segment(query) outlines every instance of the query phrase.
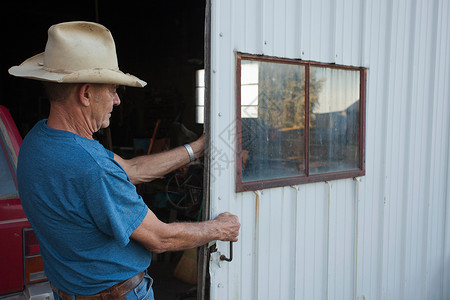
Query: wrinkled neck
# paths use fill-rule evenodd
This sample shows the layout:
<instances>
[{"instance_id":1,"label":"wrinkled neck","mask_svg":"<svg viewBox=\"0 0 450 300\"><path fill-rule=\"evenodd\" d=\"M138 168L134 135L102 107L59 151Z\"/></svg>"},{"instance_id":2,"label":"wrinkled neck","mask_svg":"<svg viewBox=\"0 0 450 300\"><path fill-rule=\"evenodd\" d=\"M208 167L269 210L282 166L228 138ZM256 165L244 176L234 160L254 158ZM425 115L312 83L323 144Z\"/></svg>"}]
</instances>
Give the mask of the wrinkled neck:
<instances>
[{"instance_id":1,"label":"wrinkled neck","mask_svg":"<svg viewBox=\"0 0 450 300\"><path fill-rule=\"evenodd\" d=\"M50 113L48 118L47 125L52 128L59 130L68 131L88 139L93 139L93 133L97 131L94 127L89 117L88 110L84 107L73 105L67 102L63 103L51 103L50 109Z\"/></svg>"}]
</instances>

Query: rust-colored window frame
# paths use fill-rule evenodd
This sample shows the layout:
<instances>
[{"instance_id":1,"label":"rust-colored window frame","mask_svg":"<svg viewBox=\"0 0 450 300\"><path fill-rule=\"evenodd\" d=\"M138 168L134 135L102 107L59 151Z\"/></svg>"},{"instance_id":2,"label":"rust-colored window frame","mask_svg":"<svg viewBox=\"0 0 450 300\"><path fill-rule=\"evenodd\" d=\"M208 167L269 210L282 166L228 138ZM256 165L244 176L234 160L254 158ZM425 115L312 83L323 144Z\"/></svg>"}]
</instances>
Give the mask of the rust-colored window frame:
<instances>
[{"instance_id":1,"label":"rust-colored window frame","mask_svg":"<svg viewBox=\"0 0 450 300\"><path fill-rule=\"evenodd\" d=\"M348 66L333 64L308 61L251 54L236 52L236 137L237 141L236 146L236 192L252 191L270 188L334 180L357 177L365 175L365 119L366 115L365 111L366 103L366 87L367 69L363 67ZM277 63L292 64L305 66L305 151L305 175L301 175L293 177L246 182L242 182L242 147L241 100L241 60L247 60ZM309 172L309 129L309 80L311 67L317 67L356 71L360 71L360 90L359 113L359 169L310 175Z\"/></svg>"}]
</instances>

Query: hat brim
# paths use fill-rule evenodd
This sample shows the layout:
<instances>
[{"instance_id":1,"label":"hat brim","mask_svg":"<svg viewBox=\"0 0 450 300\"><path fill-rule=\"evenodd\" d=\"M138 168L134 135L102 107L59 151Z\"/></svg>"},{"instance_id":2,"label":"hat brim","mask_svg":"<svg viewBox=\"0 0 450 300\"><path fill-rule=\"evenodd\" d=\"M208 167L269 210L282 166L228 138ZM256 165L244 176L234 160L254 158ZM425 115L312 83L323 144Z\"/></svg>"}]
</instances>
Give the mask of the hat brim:
<instances>
[{"instance_id":1,"label":"hat brim","mask_svg":"<svg viewBox=\"0 0 450 300\"><path fill-rule=\"evenodd\" d=\"M101 83L122 85L136 87L144 87L147 83L133 75L124 73L119 70L101 69L88 69L76 71L68 73L61 73L54 71L51 72L44 69L43 66L44 53L41 53L28 59L18 66L13 66L8 70L11 75L30 79L63 83Z\"/></svg>"}]
</instances>

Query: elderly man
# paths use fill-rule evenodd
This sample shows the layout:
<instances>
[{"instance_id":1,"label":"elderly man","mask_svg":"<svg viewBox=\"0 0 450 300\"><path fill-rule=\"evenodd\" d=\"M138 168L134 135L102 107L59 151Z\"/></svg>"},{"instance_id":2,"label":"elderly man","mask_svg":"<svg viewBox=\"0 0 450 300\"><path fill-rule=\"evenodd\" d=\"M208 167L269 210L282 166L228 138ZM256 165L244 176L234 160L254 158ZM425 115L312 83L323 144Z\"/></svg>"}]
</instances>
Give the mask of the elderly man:
<instances>
[{"instance_id":1,"label":"elderly man","mask_svg":"<svg viewBox=\"0 0 450 300\"><path fill-rule=\"evenodd\" d=\"M17 173L20 197L27 216L37 235L45 265L46 274L53 287L56 299L153 299L152 280L145 272L151 261L151 252L161 252L193 248L207 243L212 240L236 241L240 226L237 217L228 213L224 213L209 221L196 223L163 223L148 208L137 193L134 184L153 180L178 168L203 155L204 137L192 143L163 153L126 160L106 149L93 139L93 133L108 126L113 108L121 103L115 89L120 85L143 87L146 83L134 76L121 72L118 67L114 42L110 31L100 24L85 22L67 22L50 27L45 51L8 70L12 75L43 81L50 100L50 113L48 119L39 121L25 138L20 151Z\"/></svg>"}]
</instances>

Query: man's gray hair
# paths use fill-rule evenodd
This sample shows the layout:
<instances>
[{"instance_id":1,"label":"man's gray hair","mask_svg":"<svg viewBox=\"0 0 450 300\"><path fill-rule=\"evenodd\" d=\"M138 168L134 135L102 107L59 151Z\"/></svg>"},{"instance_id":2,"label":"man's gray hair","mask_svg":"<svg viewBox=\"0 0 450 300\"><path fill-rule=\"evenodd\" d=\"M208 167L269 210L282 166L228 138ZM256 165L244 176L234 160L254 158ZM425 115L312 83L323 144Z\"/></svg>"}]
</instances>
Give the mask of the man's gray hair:
<instances>
[{"instance_id":1,"label":"man's gray hair","mask_svg":"<svg viewBox=\"0 0 450 300\"><path fill-rule=\"evenodd\" d=\"M74 89L83 84L77 83L60 83L45 81L42 82L50 102L64 102L70 95Z\"/></svg>"}]
</instances>

